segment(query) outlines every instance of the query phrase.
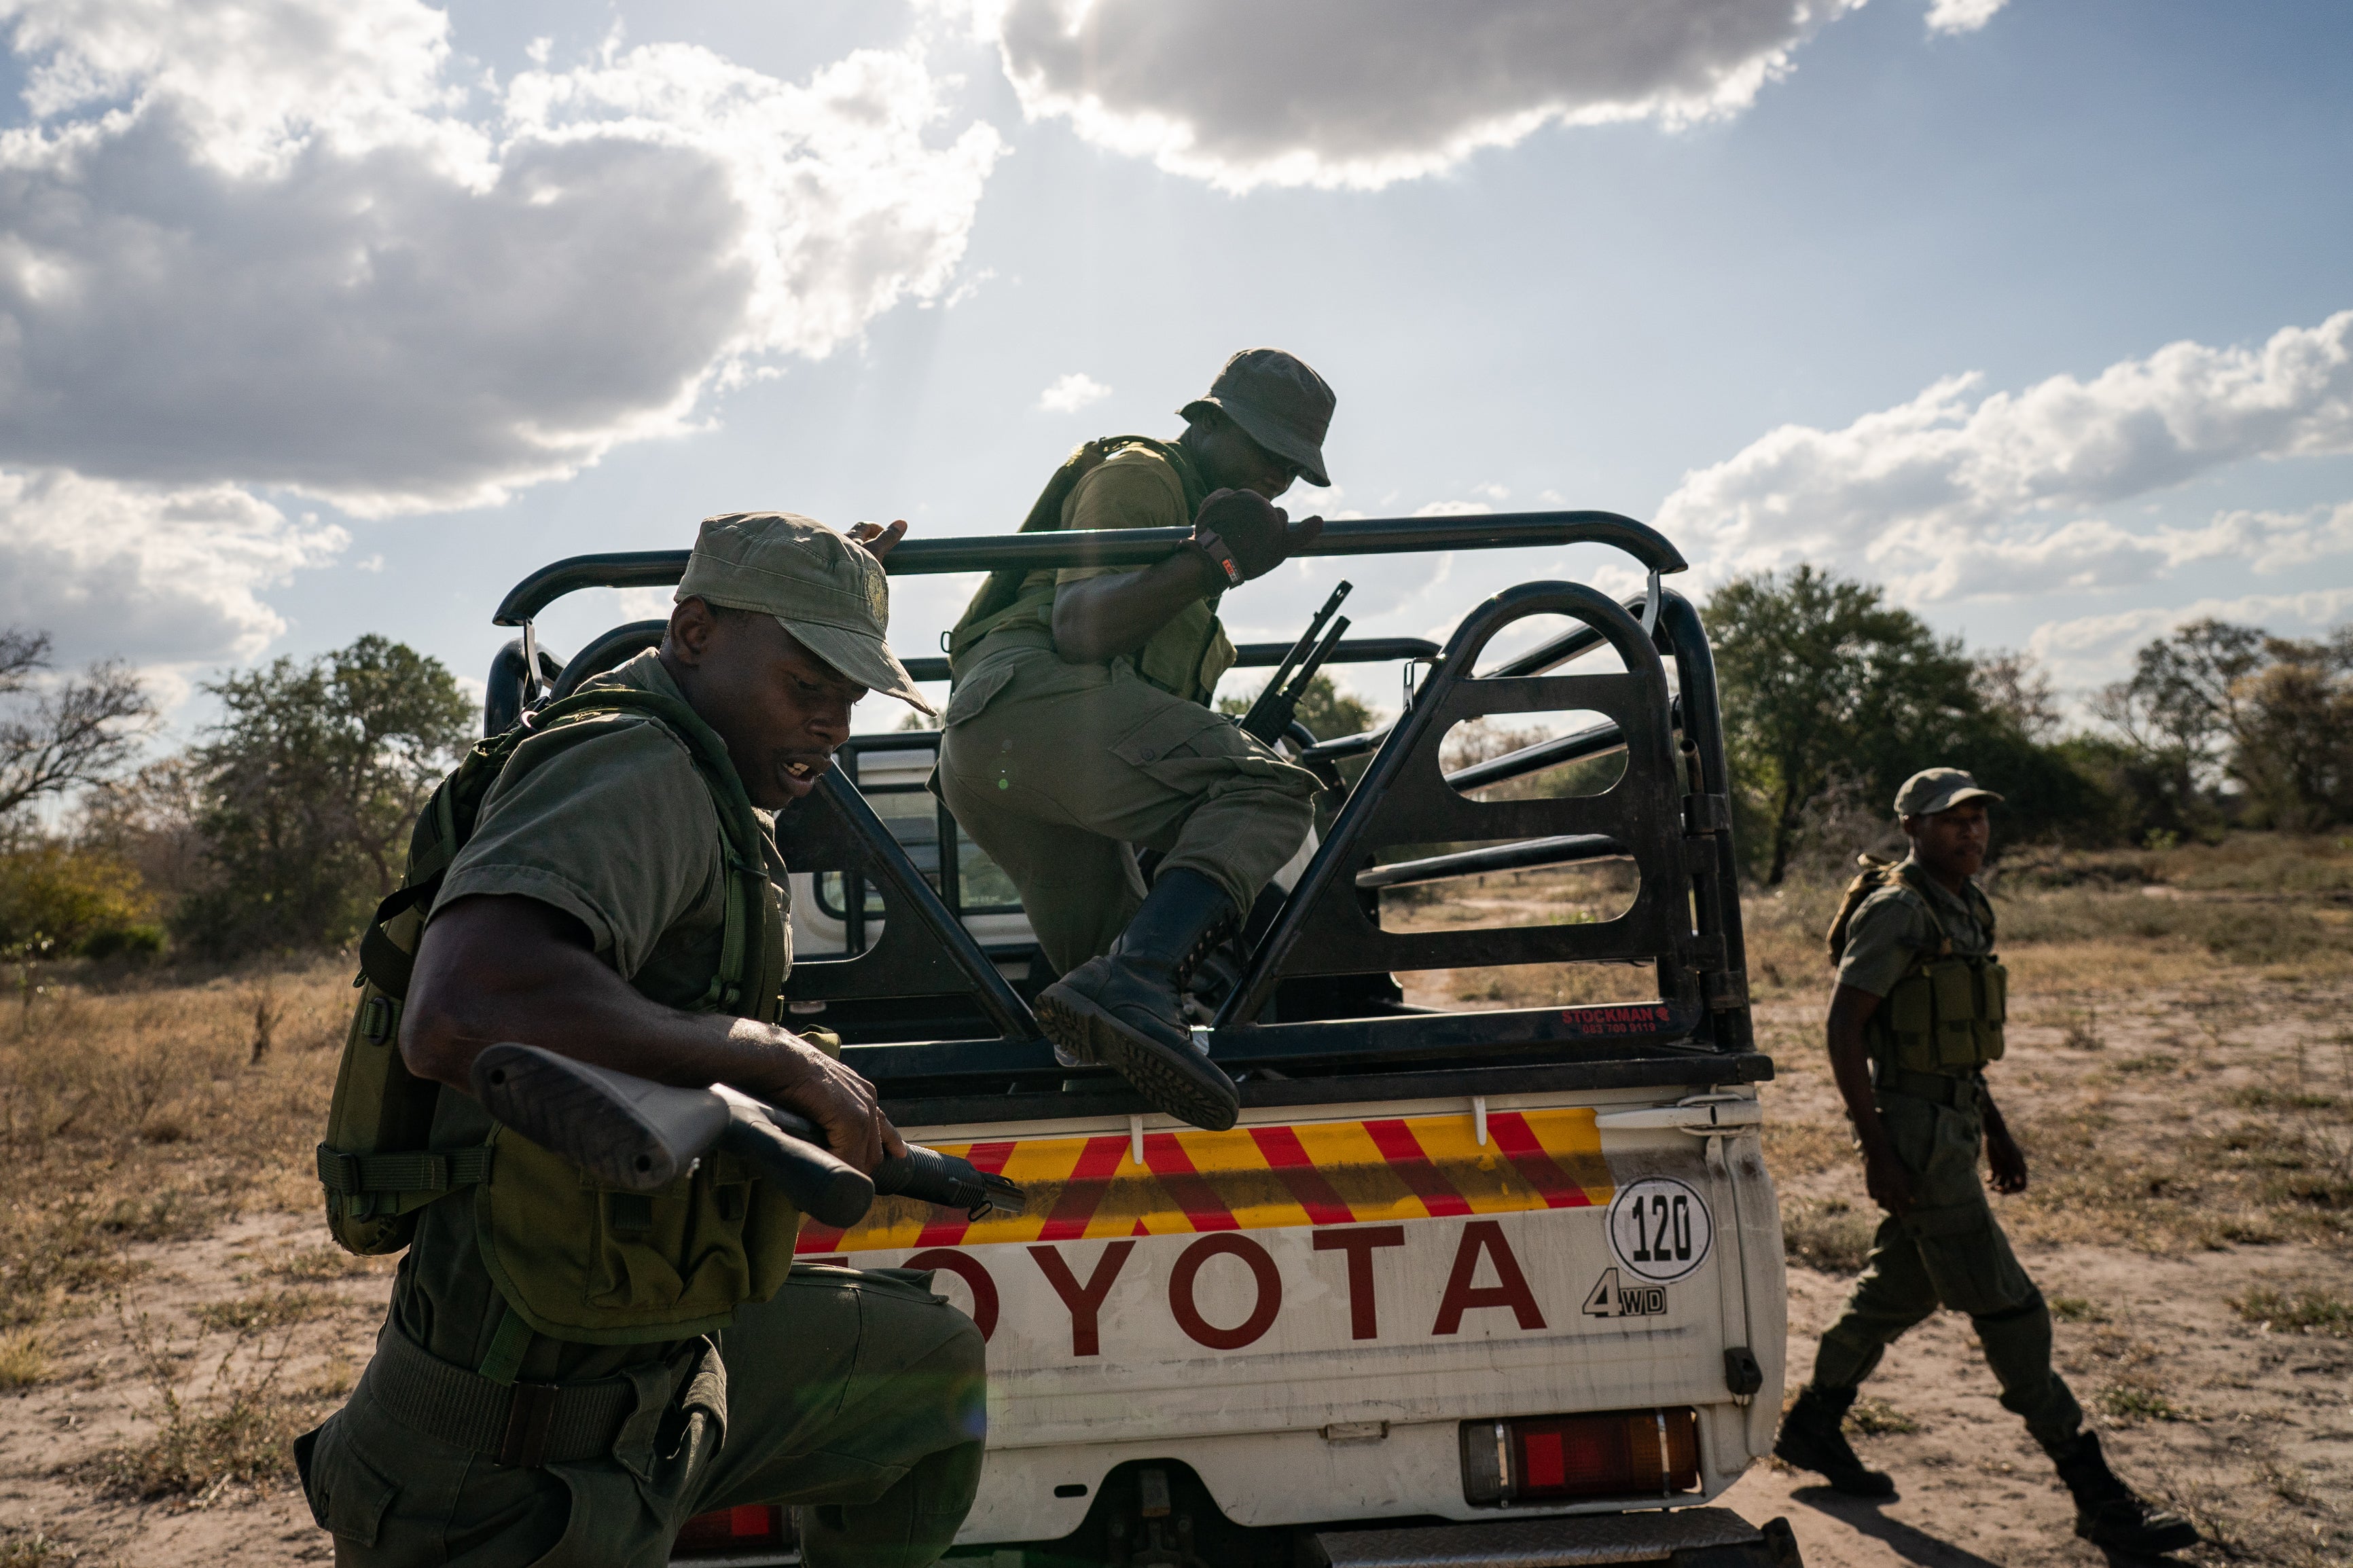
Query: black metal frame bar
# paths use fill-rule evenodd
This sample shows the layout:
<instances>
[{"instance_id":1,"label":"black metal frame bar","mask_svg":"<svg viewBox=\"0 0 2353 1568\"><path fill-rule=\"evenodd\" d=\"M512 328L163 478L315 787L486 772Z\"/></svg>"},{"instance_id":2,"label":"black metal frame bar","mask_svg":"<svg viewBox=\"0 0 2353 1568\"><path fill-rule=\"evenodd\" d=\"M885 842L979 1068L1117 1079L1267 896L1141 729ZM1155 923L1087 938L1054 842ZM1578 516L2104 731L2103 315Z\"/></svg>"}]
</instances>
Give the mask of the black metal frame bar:
<instances>
[{"instance_id":1,"label":"black metal frame bar","mask_svg":"<svg viewBox=\"0 0 2353 1568\"><path fill-rule=\"evenodd\" d=\"M871 994L874 977L885 976L894 996L968 994L998 1035L997 1039L956 1043L992 1051L1004 1043L1039 1039L1036 1019L962 923L947 908L848 777L829 770L812 795L840 819L860 883L845 905L855 915L863 916L863 878L871 875L883 894L886 912L881 937L869 947L857 938L860 920L852 926L851 957L796 963L786 987L788 1002L827 1001Z\"/></svg>"},{"instance_id":2,"label":"black metal frame bar","mask_svg":"<svg viewBox=\"0 0 2353 1568\"><path fill-rule=\"evenodd\" d=\"M658 645L668 623L649 619L625 623L598 636L559 667L545 650L540 650L548 701L566 697L589 677L605 672L639 652ZM520 638L511 639L494 660L487 688L485 733L495 733L515 721L525 705ZM1344 639L1324 662L1363 663L1432 658L1439 650L1437 644L1416 637ZM1238 647L1235 668L1277 666L1289 645L1250 642ZM936 681L951 679L947 658L921 656L902 661L913 679Z\"/></svg>"},{"instance_id":3,"label":"black metal frame bar","mask_svg":"<svg viewBox=\"0 0 2353 1568\"><path fill-rule=\"evenodd\" d=\"M1604 511L1577 510L1489 514L1464 517L1350 520L1327 523L1319 537L1295 552L1306 556L1342 556L1474 549L1520 548L1592 543L1621 550L1658 574L1682 572L1688 564L1663 535L1631 519ZM1191 535L1187 529L1040 531L1036 533L906 540L891 551L883 564L893 575L1091 566L1150 566L1176 552ZM557 598L586 588L675 585L684 574L688 550L599 553L565 559L533 573L508 593L492 619L499 626L522 626Z\"/></svg>"},{"instance_id":4,"label":"black metal frame bar","mask_svg":"<svg viewBox=\"0 0 2353 1568\"><path fill-rule=\"evenodd\" d=\"M1669 696L1662 665L1648 634L1616 601L1583 584L1535 582L1496 595L1464 619L1351 795L1216 1022L1211 1052L1221 1059L1251 1032L1311 1026L1257 1023L1282 979L1312 973L1569 960L1651 960L1659 963L1662 999L1684 1029L1698 1022L1695 951L1686 915L1676 763L1667 731ZM1588 925L1409 934L1381 931L1357 895L1356 875L1384 843L1558 836L1565 829L1603 833L1625 846L1641 870L1634 904L1613 921ZM1606 795L1571 800L1469 801L1448 785L1437 764L1438 746L1455 723L1493 713L1562 710L1603 711L1630 736L1629 771ZM1472 676L1478 656L1496 635L1516 621L1546 613L1576 617L1617 648L1626 673L1583 676ZM1376 1030L1425 1027L1426 1019L1371 1020ZM1560 1027L1561 1010L1544 1010L1531 1028Z\"/></svg>"},{"instance_id":5,"label":"black metal frame bar","mask_svg":"<svg viewBox=\"0 0 2353 1568\"><path fill-rule=\"evenodd\" d=\"M1681 595L1662 591L1649 626L1609 598L1575 584L1525 584L1479 606L1441 649L1418 638L1344 641L1335 661L1429 660L1432 671L1392 730L1337 743L1378 752L1218 1024L1212 1052L1242 1079L1246 1104L1462 1092L1466 1082L1514 1087L1751 1081L1771 1077L1771 1061L1753 1051L1729 828L1728 782L1712 659L1697 614ZM1522 842L1469 855L1629 855L1643 867L1642 918L1568 929L1578 951L1541 956L1657 963L1662 983L1657 1003L1268 1024L1255 1021L1283 978L1345 971L1300 948L1319 904L1357 906L1355 873L1377 843L1451 838L1519 838ZM958 828L940 805L941 876L936 892L848 776L831 774L818 792L831 862L786 850L797 869L844 869L845 910L862 927L867 878L884 893L884 930L871 948L854 931L850 957L798 963L786 992L793 1001L968 996L997 1037L849 1047L902 1121L1079 1114L1140 1104L1113 1079L1068 1086L1026 1005L963 924ZM1604 512L1334 523L1311 554L1345 554L1595 542L1626 550L1658 573L1683 569L1671 544L1641 524ZM1087 563L1145 565L1166 555L1185 534L1161 530L910 542L891 555L894 574ZM1452 724L1478 713L1599 710L1611 722L1442 776L1435 750ZM575 588L675 584L687 552L650 552L561 561L521 583L501 606L500 623L513 624ZM1609 802L1466 802L1458 792L1625 748L1630 768ZM1476 675L1476 656L1505 625L1535 614L1571 614L1585 626ZM619 626L588 645L557 679L606 668L659 638L659 621ZM1627 673L1553 677L1546 673L1608 642L1619 651ZM1593 832L1580 850L1547 824L1563 805L1584 806ZM1384 803L1423 817L1408 837L1370 831ZM1478 963L1525 961L1494 952L1511 931L1479 933ZM1243 647L1242 666L1276 665L1287 644ZM853 743L867 751L937 738L872 734ZM1377 951L1351 951L1345 971L1386 967ZM520 647L497 668L523 694ZM1464 807L1484 815L1473 833L1451 820ZM1669 706L1662 655L1674 661L1677 691ZM1372 931L1375 941L1418 942L1422 937ZM922 659L918 679L944 678Z\"/></svg>"}]
</instances>

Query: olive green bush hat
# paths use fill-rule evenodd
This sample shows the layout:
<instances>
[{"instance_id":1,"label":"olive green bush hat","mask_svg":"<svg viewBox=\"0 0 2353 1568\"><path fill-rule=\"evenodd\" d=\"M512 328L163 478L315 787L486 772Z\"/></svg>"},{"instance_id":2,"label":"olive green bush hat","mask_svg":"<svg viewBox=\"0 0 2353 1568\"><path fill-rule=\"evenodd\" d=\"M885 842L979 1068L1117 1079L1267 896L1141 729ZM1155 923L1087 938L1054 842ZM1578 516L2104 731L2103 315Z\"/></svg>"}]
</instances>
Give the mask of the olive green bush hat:
<instances>
[{"instance_id":1,"label":"olive green bush hat","mask_svg":"<svg viewBox=\"0 0 2353 1568\"><path fill-rule=\"evenodd\" d=\"M1297 465L1303 477L1319 488L1330 485L1321 447L1337 402L1330 387L1314 371L1294 356L1277 349L1255 348L1234 353L1220 372L1207 395L1186 405L1178 413L1190 421L1203 406L1219 408L1261 447Z\"/></svg>"},{"instance_id":2,"label":"olive green bush hat","mask_svg":"<svg viewBox=\"0 0 2353 1568\"><path fill-rule=\"evenodd\" d=\"M1938 814L1974 799L1999 804L2005 797L1980 786L1969 773L1950 767L1936 767L1915 773L1900 787L1895 799L1895 809L1899 816L1926 816Z\"/></svg>"},{"instance_id":3,"label":"olive green bush hat","mask_svg":"<svg viewBox=\"0 0 2353 1568\"><path fill-rule=\"evenodd\" d=\"M796 513L731 513L705 519L675 598L699 597L714 605L770 614L792 636L841 675L870 689L899 699L927 715L937 715L887 645L890 590L882 565L865 549L822 523Z\"/></svg>"}]
</instances>

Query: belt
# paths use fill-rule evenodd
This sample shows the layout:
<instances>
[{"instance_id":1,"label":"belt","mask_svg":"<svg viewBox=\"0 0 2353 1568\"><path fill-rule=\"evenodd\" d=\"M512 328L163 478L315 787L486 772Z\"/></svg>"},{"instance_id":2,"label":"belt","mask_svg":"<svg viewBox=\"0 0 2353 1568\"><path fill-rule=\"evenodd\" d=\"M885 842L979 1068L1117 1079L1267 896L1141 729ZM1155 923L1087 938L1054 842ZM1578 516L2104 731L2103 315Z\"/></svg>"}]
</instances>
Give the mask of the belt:
<instances>
[{"instance_id":1,"label":"belt","mask_svg":"<svg viewBox=\"0 0 2353 1568\"><path fill-rule=\"evenodd\" d=\"M637 1383L626 1376L556 1384L501 1384L434 1356L410 1341L396 1326L386 1325L361 1385L391 1419L428 1438L492 1458L501 1465L534 1468L552 1463L577 1462L608 1455L639 1403ZM673 1372L681 1374L695 1363L690 1355Z\"/></svg>"},{"instance_id":2,"label":"belt","mask_svg":"<svg viewBox=\"0 0 2353 1568\"><path fill-rule=\"evenodd\" d=\"M1882 1092L1894 1093L1931 1101L1957 1109L1978 1109L1982 1085L1978 1076L1924 1073L1884 1066L1875 1066L1873 1076L1874 1087Z\"/></svg>"}]
</instances>

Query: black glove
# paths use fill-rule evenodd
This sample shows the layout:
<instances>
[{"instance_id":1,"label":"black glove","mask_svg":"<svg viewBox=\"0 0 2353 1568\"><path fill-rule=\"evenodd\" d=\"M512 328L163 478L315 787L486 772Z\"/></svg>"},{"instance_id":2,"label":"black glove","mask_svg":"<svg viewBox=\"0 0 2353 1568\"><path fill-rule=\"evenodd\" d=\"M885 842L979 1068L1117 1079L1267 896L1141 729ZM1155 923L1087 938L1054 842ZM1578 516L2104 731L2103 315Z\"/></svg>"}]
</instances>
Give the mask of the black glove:
<instances>
[{"instance_id":1,"label":"black glove","mask_svg":"<svg viewBox=\"0 0 2353 1568\"><path fill-rule=\"evenodd\" d=\"M1208 496L1198 512L1188 547L1205 556L1218 572L1220 588L1235 586L1270 573L1293 552L1319 536L1324 522L1319 515L1290 526L1286 513L1252 490L1221 489Z\"/></svg>"}]
</instances>

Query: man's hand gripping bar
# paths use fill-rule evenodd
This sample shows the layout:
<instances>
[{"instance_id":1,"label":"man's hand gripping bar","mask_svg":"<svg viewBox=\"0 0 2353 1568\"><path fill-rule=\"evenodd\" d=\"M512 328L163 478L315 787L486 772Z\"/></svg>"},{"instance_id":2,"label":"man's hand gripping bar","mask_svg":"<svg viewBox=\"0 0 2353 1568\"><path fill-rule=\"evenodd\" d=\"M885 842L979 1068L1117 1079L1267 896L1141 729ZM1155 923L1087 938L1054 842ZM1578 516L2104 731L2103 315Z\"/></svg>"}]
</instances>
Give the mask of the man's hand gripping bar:
<instances>
[{"instance_id":1,"label":"man's hand gripping bar","mask_svg":"<svg viewBox=\"0 0 2353 1568\"><path fill-rule=\"evenodd\" d=\"M537 1047L504 1042L480 1051L470 1070L474 1095L501 1124L575 1163L606 1184L641 1193L665 1186L716 1148L752 1163L802 1211L825 1225L845 1229L863 1219L877 1194L903 1195L966 1211L976 1220L994 1211L1019 1215L1027 1205L1021 1188L958 1157L911 1143L905 1158L888 1157L871 1178L832 1154L811 1121L720 1084L699 1089L662 1085L613 1069L597 1068Z\"/></svg>"}]
</instances>

